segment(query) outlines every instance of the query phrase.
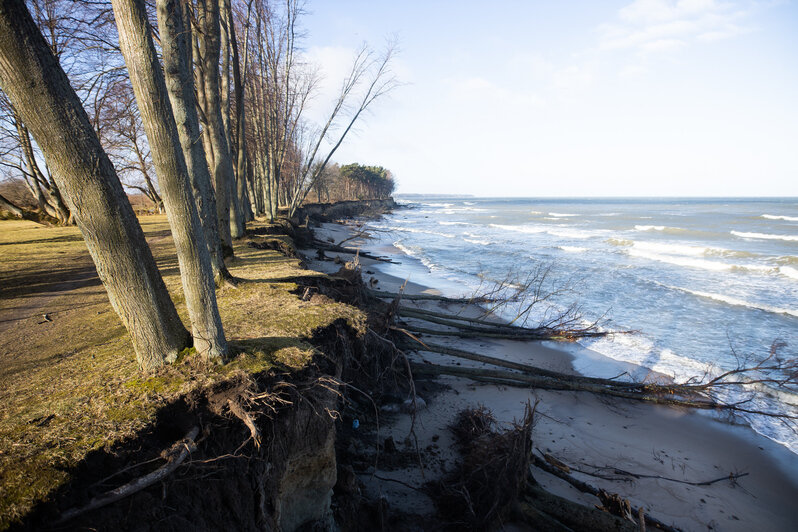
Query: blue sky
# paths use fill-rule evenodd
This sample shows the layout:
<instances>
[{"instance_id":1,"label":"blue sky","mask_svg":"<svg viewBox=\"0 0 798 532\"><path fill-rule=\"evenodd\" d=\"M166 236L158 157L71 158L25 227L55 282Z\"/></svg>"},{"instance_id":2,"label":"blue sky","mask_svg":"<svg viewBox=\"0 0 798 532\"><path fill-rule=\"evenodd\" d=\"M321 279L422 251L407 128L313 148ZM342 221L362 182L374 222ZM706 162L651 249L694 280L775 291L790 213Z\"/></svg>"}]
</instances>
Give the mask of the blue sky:
<instances>
[{"instance_id":1,"label":"blue sky","mask_svg":"<svg viewBox=\"0 0 798 532\"><path fill-rule=\"evenodd\" d=\"M395 172L400 192L447 193L505 196L798 196L798 7L794 2L691 0L473 2L318 0L308 3L306 54L320 63L325 76L312 111L321 116L355 49L364 41L378 48L392 35L398 37L400 52L393 69L405 84L376 106L336 155L336 161L383 165Z\"/></svg>"}]
</instances>

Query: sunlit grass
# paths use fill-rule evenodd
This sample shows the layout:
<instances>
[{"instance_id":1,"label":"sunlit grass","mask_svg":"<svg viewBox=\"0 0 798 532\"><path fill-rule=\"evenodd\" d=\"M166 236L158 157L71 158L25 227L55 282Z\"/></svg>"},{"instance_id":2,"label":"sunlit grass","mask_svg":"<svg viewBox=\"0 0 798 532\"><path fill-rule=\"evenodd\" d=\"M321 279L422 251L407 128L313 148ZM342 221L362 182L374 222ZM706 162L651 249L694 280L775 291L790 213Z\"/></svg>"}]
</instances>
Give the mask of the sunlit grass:
<instances>
[{"instance_id":1,"label":"sunlit grass","mask_svg":"<svg viewBox=\"0 0 798 532\"><path fill-rule=\"evenodd\" d=\"M276 251L254 249L243 242L236 243L236 259L229 264L231 272L242 281L238 289L226 287L217 291L220 311L234 357L223 367L205 366L189 353L177 364L147 375L139 371L129 338L109 303L105 291L93 275L93 266L78 230L72 227L45 227L29 222L0 220L0 403L4 406L0 415L0 529L4 529L69 479L69 472L91 451L112 446L134 436L152 421L160 408L182 394L241 372L259 373L275 367L284 372L304 368L316 352L309 340L314 331L342 318L361 331L366 320L358 309L332 301L306 302L295 294L297 277L321 275L301 268L298 260L284 257ZM187 323L174 248L165 215L142 217L141 223L182 319Z\"/></svg>"}]
</instances>

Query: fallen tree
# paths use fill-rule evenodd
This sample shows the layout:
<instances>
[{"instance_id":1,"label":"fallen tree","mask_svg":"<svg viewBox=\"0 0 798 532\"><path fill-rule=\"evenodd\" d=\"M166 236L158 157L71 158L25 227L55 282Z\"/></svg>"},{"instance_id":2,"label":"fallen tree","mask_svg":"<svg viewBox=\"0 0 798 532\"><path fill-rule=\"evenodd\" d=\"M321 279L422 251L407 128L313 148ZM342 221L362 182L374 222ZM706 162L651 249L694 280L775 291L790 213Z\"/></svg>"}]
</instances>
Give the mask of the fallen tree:
<instances>
[{"instance_id":1,"label":"fallen tree","mask_svg":"<svg viewBox=\"0 0 798 532\"><path fill-rule=\"evenodd\" d=\"M651 403L723 412L733 415L755 415L779 419L798 434L798 413L789 410L779 411L762 405L757 399L768 393L768 388L789 391L798 390L798 358L783 357L780 352L785 344L775 341L768 354L760 359L735 353L737 367L723 369L708 367L705 373L680 382L661 376L641 381L620 378L623 374L611 379L593 377L557 372L426 341L425 336L446 338L572 341L581 338L603 337L612 334L631 334L633 331L613 332L599 329L599 321L587 323L581 319L575 304L556 312L543 311L541 324L535 327L527 327L530 311L535 305L549 300L540 287L550 270L544 269L528 277L524 283L513 282L509 291L505 282L470 299L452 299L441 296L408 296L396 293L386 318L387 323L403 318L401 326L388 323L388 329L395 334L394 342L404 350L423 351L461 358L503 368L502 370L426 363L413 363L410 368L415 375L452 375L490 383L553 390L579 391ZM411 301L430 300L464 305L477 301L492 301L491 307L479 317L461 316L467 307L463 306L456 312L442 312L400 304L406 299ZM491 316L492 310L506 305L513 300L521 309L515 321L518 325L499 321Z\"/></svg>"},{"instance_id":2,"label":"fallen tree","mask_svg":"<svg viewBox=\"0 0 798 532\"><path fill-rule=\"evenodd\" d=\"M338 245L322 242L318 240L314 240L312 246L317 248L318 250L356 255L376 261L397 264L399 263L386 258L378 256L365 252L363 252L358 249L348 248Z\"/></svg>"}]
</instances>

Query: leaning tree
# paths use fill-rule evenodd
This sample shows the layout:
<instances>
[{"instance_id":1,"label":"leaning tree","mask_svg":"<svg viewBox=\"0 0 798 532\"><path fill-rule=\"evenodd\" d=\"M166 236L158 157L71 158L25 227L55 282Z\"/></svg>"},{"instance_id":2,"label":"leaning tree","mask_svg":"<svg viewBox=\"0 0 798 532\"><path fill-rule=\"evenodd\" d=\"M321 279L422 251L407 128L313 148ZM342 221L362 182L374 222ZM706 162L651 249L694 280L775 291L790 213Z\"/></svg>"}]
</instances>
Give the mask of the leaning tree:
<instances>
[{"instance_id":1,"label":"leaning tree","mask_svg":"<svg viewBox=\"0 0 798 532\"><path fill-rule=\"evenodd\" d=\"M23 0L0 0L0 85L39 145L85 240L99 276L106 288L111 303L129 332L139 363L146 370L162 365L167 358L174 357L189 344L190 338L176 311L130 204L112 165L102 148L89 119L67 77L28 11Z\"/></svg>"},{"instance_id":2,"label":"leaning tree","mask_svg":"<svg viewBox=\"0 0 798 532\"><path fill-rule=\"evenodd\" d=\"M187 174L187 168L164 77L154 44L144 0L112 0L120 43L152 153L177 251L183 289L197 352L209 359L219 360L227 354L227 345L218 311L209 250Z\"/></svg>"}]
</instances>

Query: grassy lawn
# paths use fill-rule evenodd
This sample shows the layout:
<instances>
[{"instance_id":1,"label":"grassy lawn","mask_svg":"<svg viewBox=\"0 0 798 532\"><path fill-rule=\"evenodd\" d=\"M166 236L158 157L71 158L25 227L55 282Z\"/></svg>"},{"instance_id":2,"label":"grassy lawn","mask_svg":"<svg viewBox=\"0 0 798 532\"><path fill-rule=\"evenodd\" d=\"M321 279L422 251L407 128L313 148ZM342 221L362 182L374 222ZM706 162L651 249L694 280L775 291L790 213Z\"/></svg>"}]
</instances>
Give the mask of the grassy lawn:
<instances>
[{"instance_id":1,"label":"grassy lawn","mask_svg":"<svg viewBox=\"0 0 798 532\"><path fill-rule=\"evenodd\" d=\"M235 244L236 258L228 264L233 275L243 280L238 288L224 287L217 292L221 315L234 357L224 366L207 367L188 353L178 364L146 375L138 369L128 336L111 307L77 228L49 228L25 221L0 221L0 405L0 529L4 529L69 479L70 472L90 451L111 446L132 437L153 421L157 410L177 397L240 372L258 373L273 368L289 371L304 367L315 352L308 340L314 331L342 317L362 331L366 317L356 308L318 297L306 302L294 294L296 277L322 275L299 267L299 261L270 250L259 250L247 245L248 238ZM182 319L188 324L173 242L165 215L142 217L140 221Z\"/></svg>"}]
</instances>

